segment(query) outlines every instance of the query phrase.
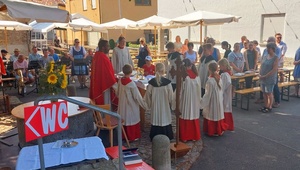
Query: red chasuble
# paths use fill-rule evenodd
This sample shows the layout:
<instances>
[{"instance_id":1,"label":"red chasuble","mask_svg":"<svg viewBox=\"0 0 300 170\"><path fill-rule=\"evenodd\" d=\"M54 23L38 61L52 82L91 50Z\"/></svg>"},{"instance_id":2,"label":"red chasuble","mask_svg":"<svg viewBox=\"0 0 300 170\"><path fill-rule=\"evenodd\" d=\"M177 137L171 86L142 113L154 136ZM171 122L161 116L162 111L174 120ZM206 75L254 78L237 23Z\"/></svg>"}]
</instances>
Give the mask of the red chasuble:
<instances>
[{"instance_id":1,"label":"red chasuble","mask_svg":"<svg viewBox=\"0 0 300 170\"><path fill-rule=\"evenodd\" d=\"M91 79L89 95L90 99L94 100L96 104L100 105L104 104L104 91L105 91L112 87L116 82L112 65L108 57L102 52L96 52L95 54L92 63L91 75Z\"/></svg>"}]
</instances>

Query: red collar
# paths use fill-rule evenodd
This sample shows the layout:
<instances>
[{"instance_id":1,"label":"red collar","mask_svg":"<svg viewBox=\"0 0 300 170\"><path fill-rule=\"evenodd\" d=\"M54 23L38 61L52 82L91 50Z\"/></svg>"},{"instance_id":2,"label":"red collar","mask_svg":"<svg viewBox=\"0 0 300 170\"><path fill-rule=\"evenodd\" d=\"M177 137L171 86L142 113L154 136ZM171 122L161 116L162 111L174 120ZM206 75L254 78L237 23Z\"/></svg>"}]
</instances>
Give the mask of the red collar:
<instances>
[{"instance_id":1,"label":"red collar","mask_svg":"<svg viewBox=\"0 0 300 170\"><path fill-rule=\"evenodd\" d=\"M126 85L130 83L132 80L128 77L125 77L121 78L121 81L122 85Z\"/></svg>"},{"instance_id":2,"label":"red collar","mask_svg":"<svg viewBox=\"0 0 300 170\"><path fill-rule=\"evenodd\" d=\"M196 74L190 69L188 69L187 72L188 76L192 79L195 79L196 78Z\"/></svg>"}]
</instances>

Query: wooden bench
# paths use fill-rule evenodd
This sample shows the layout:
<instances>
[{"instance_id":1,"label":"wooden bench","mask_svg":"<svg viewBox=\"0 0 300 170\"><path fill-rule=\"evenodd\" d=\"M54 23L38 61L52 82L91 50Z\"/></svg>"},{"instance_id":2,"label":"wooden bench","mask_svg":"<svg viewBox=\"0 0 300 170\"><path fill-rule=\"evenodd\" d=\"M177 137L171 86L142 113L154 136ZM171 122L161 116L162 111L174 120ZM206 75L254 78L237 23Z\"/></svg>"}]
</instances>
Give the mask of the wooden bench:
<instances>
[{"instance_id":1,"label":"wooden bench","mask_svg":"<svg viewBox=\"0 0 300 170\"><path fill-rule=\"evenodd\" d=\"M260 87L252 87L254 88L249 88L235 91L236 94L240 94L241 96L241 109L248 110L249 110L249 101L252 93L258 92L260 91ZM281 100L288 101L289 101L290 93L290 86L300 85L299 84L298 82L280 82L279 84L278 82L278 87L281 88ZM243 107L243 100L246 96L247 100L246 107Z\"/></svg>"},{"instance_id":2,"label":"wooden bench","mask_svg":"<svg viewBox=\"0 0 300 170\"><path fill-rule=\"evenodd\" d=\"M290 86L294 86L298 85L299 87L299 82L293 82L289 81L287 82L280 82L278 83L278 87L281 88L281 100L285 101L289 101L290 93Z\"/></svg>"},{"instance_id":3,"label":"wooden bench","mask_svg":"<svg viewBox=\"0 0 300 170\"><path fill-rule=\"evenodd\" d=\"M257 92L261 91L260 90L260 87L252 87L254 88L249 88L240 90L236 90L235 92L236 94L240 94L241 96L241 109L248 110L249 110L249 101L251 97L251 94ZM245 96L247 99L246 107L243 107L243 100Z\"/></svg>"},{"instance_id":4,"label":"wooden bench","mask_svg":"<svg viewBox=\"0 0 300 170\"><path fill-rule=\"evenodd\" d=\"M257 76L255 78L254 76L252 80L252 84L255 88L257 81L259 81L259 77ZM244 86L245 80L245 79L240 79L239 82L239 87L246 87Z\"/></svg>"}]
</instances>

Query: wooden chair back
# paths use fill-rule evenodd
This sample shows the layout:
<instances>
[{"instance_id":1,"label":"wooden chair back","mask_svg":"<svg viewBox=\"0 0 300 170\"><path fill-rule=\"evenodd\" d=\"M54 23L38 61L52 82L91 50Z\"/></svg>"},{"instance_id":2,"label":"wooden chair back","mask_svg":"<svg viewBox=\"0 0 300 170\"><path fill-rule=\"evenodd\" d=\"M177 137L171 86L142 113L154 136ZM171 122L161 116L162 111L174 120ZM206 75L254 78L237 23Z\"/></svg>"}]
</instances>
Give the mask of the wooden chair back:
<instances>
[{"instance_id":1,"label":"wooden chair back","mask_svg":"<svg viewBox=\"0 0 300 170\"><path fill-rule=\"evenodd\" d=\"M111 120L111 116L107 114L104 114L104 116L99 112L98 111L94 111L94 120L97 126L100 126L98 127L108 129L115 128L115 126L112 126ZM98 107L103 109L111 111L110 110L111 108L109 104L103 105L97 105L93 103L95 102L92 102L90 103Z\"/></svg>"}]
</instances>

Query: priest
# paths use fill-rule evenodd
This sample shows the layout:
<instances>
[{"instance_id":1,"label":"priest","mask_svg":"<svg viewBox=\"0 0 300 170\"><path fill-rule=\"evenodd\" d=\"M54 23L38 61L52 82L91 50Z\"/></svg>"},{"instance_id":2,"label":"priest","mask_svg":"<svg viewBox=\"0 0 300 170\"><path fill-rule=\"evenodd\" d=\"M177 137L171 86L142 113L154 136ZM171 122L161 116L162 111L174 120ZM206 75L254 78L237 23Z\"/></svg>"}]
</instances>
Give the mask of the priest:
<instances>
[{"instance_id":1,"label":"priest","mask_svg":"<svg viewBox=\"0 0 300 170\"><path fill-rule=\"evenodd\" d=\"M112 86L116 87L117 85L112 65L109 59L106 54L108 54L109 50L109 47L108 42L109 41L100 39L98 46L99 51L96 52L93 59L92 63L91 72L91 78L89 96L91 100L95 101L95 104L100 105L107 104L111 104L110 89Z\"/></svg>"}]
</instances>

